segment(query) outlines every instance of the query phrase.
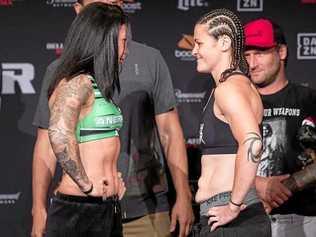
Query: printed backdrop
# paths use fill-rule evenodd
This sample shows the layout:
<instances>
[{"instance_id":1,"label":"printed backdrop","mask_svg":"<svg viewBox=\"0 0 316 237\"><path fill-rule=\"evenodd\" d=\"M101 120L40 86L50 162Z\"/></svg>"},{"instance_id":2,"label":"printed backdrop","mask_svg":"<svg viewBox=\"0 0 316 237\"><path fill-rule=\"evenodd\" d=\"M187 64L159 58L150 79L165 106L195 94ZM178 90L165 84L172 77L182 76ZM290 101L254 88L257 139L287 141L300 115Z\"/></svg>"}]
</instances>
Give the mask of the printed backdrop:
<instances>
[{"instance_id":1,"label":"printed backdrop","mask_svg":"<svg viewBox=\"0 0 316 237\"><path fill-rule=\"evenodd\" d=\"M36 129L31 124L46 66L56 58L61 52L66 31L75 15L72 6L75 0L0 0L0 93L2 104L0 112L0 155L1 159L0 172L0 236L9 237L29 236L31 217L31 171L32 155ZM199 153L195 148L198 141L198 126L201 109L205 99L208 95L212 86L210 78L205 75L200 75L195 72L195 62L190 51L190 45L187 40L192 35L194 23L201 15L214 8L228 8L239 13L244 22L259 16L265 16L270 17L279 23L285 30L289 46L288 78L293 81L316 88L315 76L316 72L316 0L137 0L127 0L124 5L124 9L131 17L133 38L139 41L159 49L165 58L172 75L176 96L178 100L180 116L188 146L191 182L193 188L199 172Z\"/></svg>"}]
</instances>

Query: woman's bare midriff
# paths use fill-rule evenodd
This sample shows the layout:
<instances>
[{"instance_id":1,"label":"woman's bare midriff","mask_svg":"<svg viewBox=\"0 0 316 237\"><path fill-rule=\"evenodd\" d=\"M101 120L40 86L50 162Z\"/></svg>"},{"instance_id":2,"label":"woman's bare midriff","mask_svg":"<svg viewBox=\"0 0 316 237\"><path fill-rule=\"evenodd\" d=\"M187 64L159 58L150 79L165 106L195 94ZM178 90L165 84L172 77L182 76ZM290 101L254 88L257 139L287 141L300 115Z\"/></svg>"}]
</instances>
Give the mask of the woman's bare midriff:
<instances>
[{"instance_id":1,"label":"woman's bare midriff","mask_svg":"<svg viewBox=\"0 0 316 237\"><path fill-rule=\"evenodd\" d=\"M106 179L107 184L105 189L107 197L117 194L118 190L116 190L117 184L116 185L117 179L117 161L119 154L120 148L120 144L119 137L112 137L99 140L82 143L79 144L80 156L83 166L89 179L93 184L94 192L94 196L103 196L103 192L104 186L101 181L102 179ZM61 181L56 190L64 194L86 196L79 188L75 182L65 173L64 173Z\"/></svg>"},{"instance_id":2,"label":"woman's bare midriff","mask_svg":"<svg viewBox=\"0 0 316 237\"><path fill-rule=\"evenodd\" d=\"M203 155L201 159L201 176L198 182L198 190L195 197L196 202L200 203L219 193L232 190L234 178L234 174L236 154L221 154L217 155Z\"/></svg>"}]
</instances>

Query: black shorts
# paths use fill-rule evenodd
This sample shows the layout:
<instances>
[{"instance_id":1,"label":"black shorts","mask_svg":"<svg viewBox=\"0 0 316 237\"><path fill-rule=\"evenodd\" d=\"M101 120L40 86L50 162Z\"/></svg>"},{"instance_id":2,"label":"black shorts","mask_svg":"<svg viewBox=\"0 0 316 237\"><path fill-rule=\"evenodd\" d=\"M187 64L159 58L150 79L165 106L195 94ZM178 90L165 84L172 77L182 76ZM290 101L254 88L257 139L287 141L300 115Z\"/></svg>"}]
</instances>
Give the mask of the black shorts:
<instances>
[{"instance_id":1,"label":"black shorts","mask_svg":"<svg viewBox=\"0 0 316 237\"><path fill-rule=\"evenodd\" d=\"M106 237L122 237L122 223L120 206L116 197L111 197L104 200L100 197L92 197L76 196L57 193L52 199L48 212L47 225L45 237L50 237Z\"/></svg>"}]
</instances>

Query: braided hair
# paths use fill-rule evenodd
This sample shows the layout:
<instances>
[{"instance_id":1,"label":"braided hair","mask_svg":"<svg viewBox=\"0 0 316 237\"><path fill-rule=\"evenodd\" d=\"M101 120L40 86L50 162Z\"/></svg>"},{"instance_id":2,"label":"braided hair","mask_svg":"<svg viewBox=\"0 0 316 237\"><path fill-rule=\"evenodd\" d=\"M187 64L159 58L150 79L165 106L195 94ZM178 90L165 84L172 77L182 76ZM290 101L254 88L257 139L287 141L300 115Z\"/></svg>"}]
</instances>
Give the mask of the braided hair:
<instances>
[{"instance_id":1,"label":"braided hair","mask_svg":"<svg viewBox=\"0 0 316 237\"><path fill-rule=\"evenodd\" d=\"M234 71L239 70L248 76L248 65L245 58L244 53L244 42L245 38L244 34L243 27L239 18L239 17L229 10L225 9L216 9L201 17L196 24L206 24L208 27L208 33L216 39L223 35L227 35L231 39L233 56L232 61L230 65L230 68L225 70L221 75L220 82L225 81L230 74Z\"/></svg>"}]
</instances>

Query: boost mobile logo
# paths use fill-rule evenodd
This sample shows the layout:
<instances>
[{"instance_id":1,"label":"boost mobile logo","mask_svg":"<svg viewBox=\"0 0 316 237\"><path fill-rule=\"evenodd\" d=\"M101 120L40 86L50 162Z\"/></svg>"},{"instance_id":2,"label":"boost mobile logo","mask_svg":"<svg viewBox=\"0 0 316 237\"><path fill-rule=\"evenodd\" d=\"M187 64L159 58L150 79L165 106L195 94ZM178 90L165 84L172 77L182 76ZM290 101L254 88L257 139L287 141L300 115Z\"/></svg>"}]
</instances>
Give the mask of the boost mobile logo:
<instances>
[{"instance_id":1,"label":"boost mobile logo","mask_svg":"<svg viewBox=\"0 0 316 237\"><path fill-rule=\"evenodd\" d=\"M48 0L45 2L49 5L52 5L54 7L72 7L74 3L75 4L78 1L74 0Z\"/></svg>"},{"instance_id":2,"label":"boost mobile logo","mask_svg":"<svg viewBox=\"0 0 316 237\"><path fill-rule=\"evenodd\" d=\"M316 33L298 33L297 38L297 58L300 59L316 59Z\"/></svg>"},{"instance_id":3,"label":"boost mobile logo","mask_svg":"<svg viewBox=\"0 0 316 237\"><path fill-rule=\"evenodd\" d=\"M178 47L186 50L175 50L175 56L176 58L180 58L183 61L193 61L196 59L192 56L192 52L191 52L194 46L194 40L192 35L189 35L183 34L183 36L179 42L177 44Z\"/></svg>"},{"instance_id":4,"label":"boost mobile logo","mask_svg":"<svg viewBox=\"0 0 316 237\"><path fill-rule=\"evenodd\" d=\"M140 2L135 2L135 0L124 0L123 7L122 7L124 11L124 12L129 13L134 13L138 10L141 10L142 8L142 6Z\"/></svg>"},{"instance_id":5,"label":"boost mobile logo","mask_svg":"<svg viewBox=\"0 0 316 237\"><path fill-rule=\"evenodd\" d=\"M11 204L15 204L16 200L17 202L20 196L21 192L19 192L15 194L0 194L0 204L8 205Z\"/></svg>"},{"instance_id":6,"label":"boost mobile logo","mask_svg":"<svg viewBox=\"0 0 316 237\"><path fill-rule=\"evenodd\" d=\"M178 4L177 8L180 10L186 11L190 9L192 7L207 7L209 3L204 0L178 0Z\"/></svg>"},{"instance_id":7,"label":"boost mobile logo","mask_svg":"<svg viewBox=\"0 0 316 237\"><path fill-rule=\"evenodd\" d=\"M237 10L241 12L258 12L263 11L263 0L237 0Z\"/></svg>"},{"instance_id":8,"label":"boost mobile logo","mask_svg":"<svg viewBox=\"0 0 316 237\"><path fill-rule=\"evenodd\" d=\"M2 71L0 71L2 78L2 89L1 93L4 94L15 94L15 84L17 83L19 86L23 94L35 94L35 90L31 82L34 78L35 72L34 66L32 64L28 63L1 63L0 66L1 64Z\"/></svg>"}]
</instances>

